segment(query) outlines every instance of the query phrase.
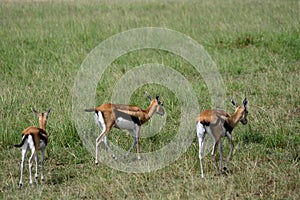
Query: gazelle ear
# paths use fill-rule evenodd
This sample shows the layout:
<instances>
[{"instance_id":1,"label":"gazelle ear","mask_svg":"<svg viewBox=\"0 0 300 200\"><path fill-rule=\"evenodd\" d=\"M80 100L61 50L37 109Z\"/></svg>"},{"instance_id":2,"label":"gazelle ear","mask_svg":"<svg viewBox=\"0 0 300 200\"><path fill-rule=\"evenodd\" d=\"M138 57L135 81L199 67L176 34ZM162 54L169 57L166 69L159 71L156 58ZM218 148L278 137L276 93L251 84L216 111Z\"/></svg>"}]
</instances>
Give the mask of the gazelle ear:
<instances>
[{"instance_id":1,"label":"gazelle ear","mask_svg":"<svg viewBox=\"0 0 300 200\"><path fill-rule=\"evenodd\" d=\"M51 109L50 107L46 113L46 118L48 118L48 116L51 110Z\"/></svg>"},{"instance_id":2,"label":"gazelle ear","mask_svg":"<svg viewBox=\"0 0 300 200\"><path fill-rule=\"evenodd\" d=\"M248 101L246 97L243 101L243 104L245 108L246 108Z\"/></svg>"},{"instance_id":3,"label":"gazelle ear","mask_svg":"<svg viewBox=\"0 0 300 200\"><path fill-rule=\"evenodd\" d=\"M160 99L158 94L156 94L156 100L159 101Z\"/></svg>"},{"instance_id":4,"label":"gazelle ear","mask_svg":"<svg viewBox=\"0 0 300 200\"><path fill-rule=\"evenodd\" d=\"M38 116L38 112L33 108L31 108L32 112L34 113L37 118Z\"/></svg>"},{"instance_id":5,"label":"gazelle ear","mask_svg":"<svg viewBox=\"0 0 300 200\"><path fill-rule=\"evenodd\" d=\"M237 106L235 101L232 97L231 100L231 102L233 105L235 109L236 107Z\"/></svg>"},{"instance_id":6,"label":"gazelle ear","mask_svg":"<svg viewBox=\"0 0 300 200\"><path fill-rule=\"evenodd\" d=\"M156 99L159 105L163 106L163 104L160 100L160 98L158 94L156 94Z\"/></svg>"},{"instance_id":7,"label":"gazelle ear","mask_svg":"<svg viewBox=\"0 0 300 200\"><path fill-rule=\"evenodd\" d=\"M150 102L152 99L146 90L146 96L149 100Z\"/></svg>"}]
</instances>

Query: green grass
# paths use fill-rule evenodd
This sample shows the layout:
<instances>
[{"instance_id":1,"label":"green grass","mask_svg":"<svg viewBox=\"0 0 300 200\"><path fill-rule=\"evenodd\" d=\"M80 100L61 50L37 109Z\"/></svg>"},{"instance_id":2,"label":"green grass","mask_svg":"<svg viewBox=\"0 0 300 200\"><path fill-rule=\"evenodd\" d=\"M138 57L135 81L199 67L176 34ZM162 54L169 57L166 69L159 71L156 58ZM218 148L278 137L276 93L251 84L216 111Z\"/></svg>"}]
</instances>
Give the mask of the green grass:
<instances>
[{"instance_id":1,"label":"green grass","mask_svg":"<svg viewBox=\"0 0 300 200\"><path fill-rule=\"evenodd\" d=\"M0 1L0 120L0 199L7 199L131 199L299 199L300 187L299 177L300 127L300 100L299 96L300 74L300 3L295 0L237 1L233 0L224 2L220 0L195 2L191 1L94 1L82 2L76 1L32 2ZM201 179L199 165L196 131L190 133L196 136L187 152L172 164L162 169L148 173L134 174L117 171L103 164L94 166L94 154L90 154L80 140L72 116L72 89L78 70L89 52L104 40L115 34L131 29L150 26L168 28L186 34L202 45L216 63L225 85L228 111L233 112L229 99L232 95L239 103L246 95L249 101L249 124L245 126L240 125L232 132L236 148L229 168L234 172L228 176L214 176L214 170L208 154L205 158L206 179ZM149 63L159 63L173 68L185 76L196 93L201 111L210 107L210 96L204 81L190 64L180 57L167 52L156 50L141 50L124 55L114 61L99 82L97 89L97 104L109 101L115 84L125 73L137 66ZM47 128L50 138L45 165L46 182L33 188L28 185L28 170L26 165L23 191L17 190L20 173L19 166L21 158L21 150L13 148L13 144L19 143L22 130L28 126L39 124L30 110L31 106L44 112L48 107L52 108ZM153 95L158 91L168 114L165 127L156 136L141 139L142 152L149 152L160 149L173 138L180 124L180 102L172 91L154 84L144 86L135 91L130 102L144 108L149 104L144 96L145 89ZM126 149L131 145L131 138L114 129L109 136L111 142ZM228 143L224 141L224 152L228 152Z\"/></svg>"}]
</instances>

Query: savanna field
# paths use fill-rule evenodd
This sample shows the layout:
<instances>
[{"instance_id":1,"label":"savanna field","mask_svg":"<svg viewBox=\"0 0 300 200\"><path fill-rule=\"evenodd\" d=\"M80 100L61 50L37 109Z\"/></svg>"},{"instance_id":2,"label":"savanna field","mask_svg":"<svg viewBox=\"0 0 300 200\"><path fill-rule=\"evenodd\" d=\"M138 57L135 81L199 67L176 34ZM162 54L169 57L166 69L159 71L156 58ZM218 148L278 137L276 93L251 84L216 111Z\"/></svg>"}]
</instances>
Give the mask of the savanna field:
<instances>
[{"instance_id":1,"label":"savanna field","mask_svg":"<svg viewBox=\"0 0 300 200\"><path fill-rule=\"evenodd\" d=\"M300 189L299 151L300 146L300 2L295 0L247 0L243 1L233 0L224 2L220 0L204 1L120 1L79 1L0 1L0 8L0 188L0 199L299 199ZM204 161L205 179L201 178L198 154L198 143L195 126L188 130L195 137L188 149L174 162L158 170L145 173L128 173L114 169L101 162L96 167L94 153L88 150L79 136L72 114L72 98L77 74L89 53L102 42L116 34L136 28L157 27L170 29L186 35L201 44L214 62L222 78L225 94L225 109L231 114L234 110L230 102L231 95L240 105L244 97L248 97L248 125L239 124L233 131L233 137L235 148L232 159L229 164L230 174L216 176L209 154L205 155ZM212 108L211 95L203 78L188 61L179 56L163 50L155 49L143 49L127 53L115 59L99 79L94 106L110 101L115 84L127 73L139 66L149 63L154 63L168 66L184 76L191 86L196 95L196 102L199 106L199 111ZM33 125L38 126L38 122L32 112L31 107L45 113L51 107L47 129L49 136L45 162L45 181L31 187L29 183L28 152L24 174L22 191L18 189L20 174L21 150L12 146L21 142L21 132L27 127ZM176 136L181 120L181 102L173 91L159 84L147 84L135 90L130 99L130 104L145 108L150 104L145 95L146 90L152 95L159 94L167 114L164 127L151 137L141 139L141 152L153 152L165 146ZM108 137L110 142L126 150L131 146L132 138L116 128ZM93 145L100 128L91 133L90 140ZM229 150L229 144L225 139L223 145L225 159ZM135 148L129 158L131 163L138 162L135 158ZM210 146L209 142L204 145Z\"/></svg>"}]
</instances>

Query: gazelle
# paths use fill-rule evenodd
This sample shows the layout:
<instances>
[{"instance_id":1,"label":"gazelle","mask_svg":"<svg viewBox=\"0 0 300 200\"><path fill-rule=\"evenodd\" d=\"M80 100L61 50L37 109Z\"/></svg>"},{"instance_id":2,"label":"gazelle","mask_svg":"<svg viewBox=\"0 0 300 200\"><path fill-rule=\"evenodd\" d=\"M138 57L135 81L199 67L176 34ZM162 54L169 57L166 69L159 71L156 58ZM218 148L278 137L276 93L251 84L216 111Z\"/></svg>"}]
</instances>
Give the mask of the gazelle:
<instances>
[{"instance_id":1,"label":"gazelle","mask_svg":"<svg viewBox=\"0 0 300 200\"><path fill-rule=\"evenodd\" d=\"M100 134L96 140L96 156L95 163L98 164L98 147L102 140L103 141L107 149L112 152L110 148L107 141L107 135L112 128L114 127L119 129L128 130L130 134L133 138L133 142L131 146L127 152L125 156L127 157L132 149L137 145L137 158L140 159L140 154L139 156L140 150L139 144L140 130L141 126L146 122L156 113L162 116L165 112L163 108L163 104L160 100L159 96L156 94L155 100L151 98L147 92L146 97L150 100L150 104L148 108L144 110L136 106L130 105L115 104L107 103L103 104L96 108L85 109L86 112L95 112L95 118L96 122L100 125L102 130ZM115 155L112 153L112 158L116 159Z\"/></svg>"},{"instance_id":2,"label":"gazelle","mask_svg":"<svg viewBox=\"0 0 300 200\"><path fill-rule=\"evenodd\" d=\"M236 111L232 115L222 110L206 110L200 113L196 120L196 124L197 134L199 142L199 157L200 161L201 173L202 178L204 178L203 166L202 162L203 156L203 152L204 138L207 133L211 135L214 141L212 151L212 160L218 175L222 171L219 171L217 166L215 157L218 144L220 144L220 170L222 170L222 137L226 136L230 143L230 151L228 156L226 162L224 169L226 172L228 163L231 157L234 145L232 140L232 136L231 134L235 126L240 122L244 125L247 124L247 114L248 116L247 104L248 102L246 98L243 101L243 106L237 106L236 102L232 98L231 101Z\"/></svg>"},{"instance_id":3,"label":"gazelle","mask_svg":"<svg viewBox=\"0 0 300 200\"><path fill-rule=\"evenodd\" d=\"M28 146L31 150L31 155L29 159L29 164L30 184L32 184L33 183L32 178L32 163L35 156L36 166L35 178L37 182L38 176L38 156L37 151L40 149L42 153L42 158L41 162L42 166L41 175L41 179L44 180L44 155L46 146L48 142L48 137L46 131L46 126L49 114L51 109L50 109L45 113L40 113L40 114L35 110L32 108L33 113L38 117L39 121L40 127L32 126L30 126L23 130L22 135L22 140L20 144L13 145L16 147L22 147L21 174L19 184L19 188L21 188L23 184L22 180L24 168L24 164L27 150L28 150Z\"/></svg>"}]
</instances>

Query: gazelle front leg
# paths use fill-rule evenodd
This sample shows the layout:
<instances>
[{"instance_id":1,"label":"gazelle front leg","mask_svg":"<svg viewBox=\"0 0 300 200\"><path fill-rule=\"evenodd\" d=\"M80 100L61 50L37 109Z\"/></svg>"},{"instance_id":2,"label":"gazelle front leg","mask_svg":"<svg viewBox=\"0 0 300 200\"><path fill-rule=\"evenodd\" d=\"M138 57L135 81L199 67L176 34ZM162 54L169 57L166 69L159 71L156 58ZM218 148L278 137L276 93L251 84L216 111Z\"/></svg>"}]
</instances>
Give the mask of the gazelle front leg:
<instances>
[{"instance_id":1,"label":"gazelle front leg","mask_svg":"<svg viewBox=\"0 0 300 200\"><path fill-rule=\"evenodd\" d=\"M129 154L134 147L137 146L137 152L138 156L137 159L140 160L140 156L139 152L140 152L139 144L139 140L140 126L137 126L136 129L132 130L130 130L130 136L131 134L133 138L133 142L131 146L125 155L127 158Z\"/></svg>"},{"instance_id":2,"label":"gazelle front leg","mask_svg":"<svg viewBox=\"0 0 300 200\"><path fill-rule=\"evenodd\" d=\"M214 165L216 172L217 175L221 174L220 173L219 169L218 169L215 156L216 156L216 151L219 141L216 141L214 137L214 143L212 151L212 161Z\"/></svg>"},{"instance_id":3,"label":"gazelle front leg","mask_svg":"<svg viewBox=\"0 0 300 200\"><path fill-rule=\"evenodd\" d=\"M131 136L133 137L133 142L131 146L127 152L126 151L125 157L129 157L128 156L133 148L134 148L135 145L136 147L137 142L137 138L135 136Z\"/></svg>"},{"instance_id":4,"label":"gazelle front leg","mask_svg":"<svg viewBox=\"0 0 300 200\"><path fill-rule=\"evenodd\" d=\"M220 164L220 168L219 168L221 172L222 168L222 164L223 154L222 138L220 138L219 142L220 156L220 162L219 160Z\"/></svg>"},{"instance_id":5,"label":"gazelle front leg","mask_svg":"<svg viewBox=\"0 0 300 200\"><path fill-rule=\"evenodd\" d=\"M141 159L140 154L140 147L139 142L140 132L140 128L142 127L138 126L136 130L136 134L137 144L137 159L140 160Z\"/></svg>"},{"instance_id":6,"label":"gazelle front leg","mask_svg":"<svg viewBox=\"0 0 300 200\"><path fill-rule=\"evenodd\" d=\"M232 135L228 132L226 132L226 136L230 143L230 149L226 162L224 169L226 172L228 165L228 164L231 158L234 146L232 139Z\"/></svg>"}]
</instances>

